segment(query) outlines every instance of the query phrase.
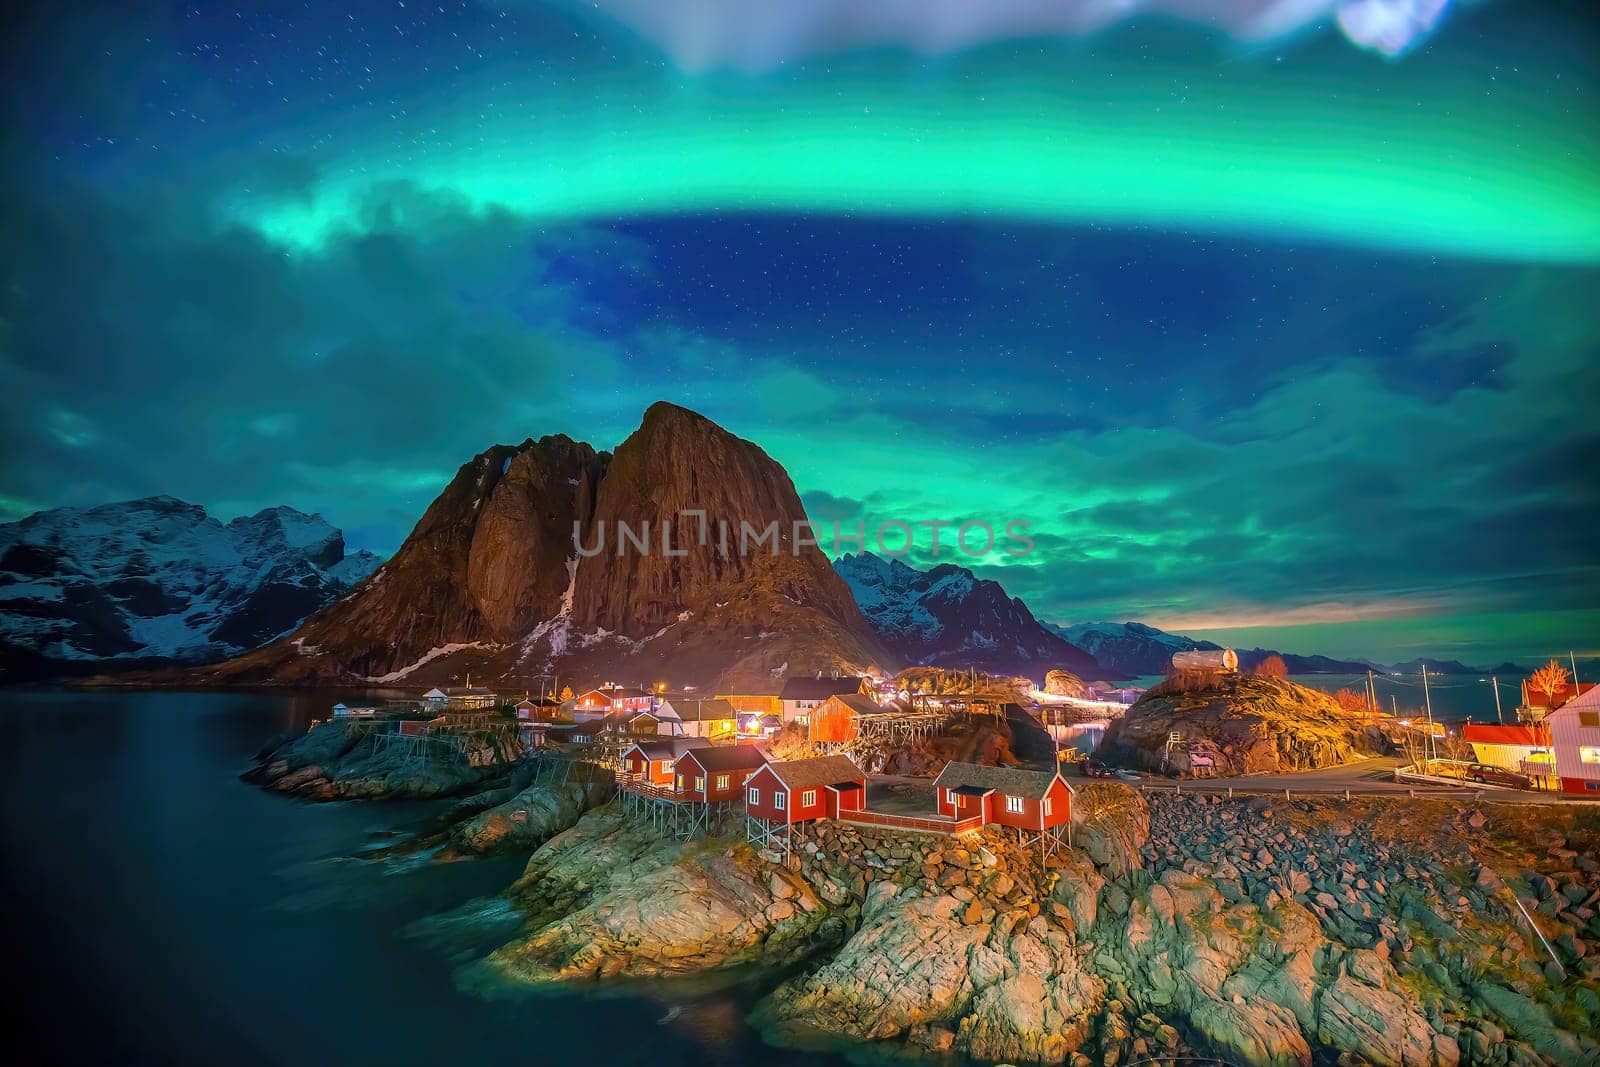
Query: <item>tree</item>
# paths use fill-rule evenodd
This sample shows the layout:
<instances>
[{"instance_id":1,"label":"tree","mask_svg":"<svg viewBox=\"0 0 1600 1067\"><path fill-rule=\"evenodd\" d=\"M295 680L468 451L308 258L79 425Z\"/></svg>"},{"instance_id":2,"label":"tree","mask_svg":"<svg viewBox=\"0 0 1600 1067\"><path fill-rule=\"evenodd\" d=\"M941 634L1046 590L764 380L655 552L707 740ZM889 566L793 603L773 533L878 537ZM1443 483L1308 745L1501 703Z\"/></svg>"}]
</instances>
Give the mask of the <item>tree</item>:
<instances>
[{"instance_id":1,"label":"tree","mask_svg":"<svg viewBox=\"0 0 1600 1067\"><path fill-rule=\"evenodd\" d=\"M570 685L568 686L564 686L559 697L563 701L572 700L574 695Z\"/></svg>"},{"instance_id":2,"label":"tree","mask_svg":"<svg viewBox=\"0 0 1600 1067\"><path fill-rule=\"evenodd\" d=\"M1568 683L1568 672L1557 660L1551 659L1546 665L1534 671L1528 680L1529 689L1546 694L1546 707L1554 711L1555 697Z\"/></svg>"},{"instance_id":3,"label":"tree","mask_svg":"<svg viewBox=\"0 0 1600 1067\"><path fill-rule=\"evenodd\" d=\"M1344 711L1363 713L1368 711L1367 699L1364 695L1348 688L1341 688L1333 694L1333 698Z\"/></svg>"},{"instance_id":4,"label":"tree","mask_svg":"<svg viewBox=\"0 0 1600 1067\"><path fill-rule=\"evenodd\" d=\"M1274 678L1286 678L1289 672L1286 662L1280 655L1274 654L1268 656L1257 665L1253 673L1259 676Z\"/></svg>"}]
</instances>

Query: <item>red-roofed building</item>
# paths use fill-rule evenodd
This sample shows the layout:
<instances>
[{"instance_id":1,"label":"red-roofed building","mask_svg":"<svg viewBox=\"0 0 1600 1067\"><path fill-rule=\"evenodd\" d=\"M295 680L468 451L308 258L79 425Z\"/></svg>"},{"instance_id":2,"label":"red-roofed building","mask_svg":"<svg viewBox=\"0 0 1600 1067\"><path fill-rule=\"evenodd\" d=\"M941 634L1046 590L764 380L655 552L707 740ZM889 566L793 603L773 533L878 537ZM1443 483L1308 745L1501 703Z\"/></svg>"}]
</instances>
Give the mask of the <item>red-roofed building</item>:
<instances>
[{"instance_id":1,"label":"red-roofed building","mask_svg":"<svg viewBox=\"0 0 1600 1067\"><path fill-rule=\"evenodd\" d=\"M1543 725L1482 725L1469 723L1463 727L1462 738L1472 746L1475 759L1478 763L1536 777L1547 777L1555 774L1554 753L1549 728Z\"/></svg>"},{"instance_id":2,"label":"red-roofed building","mask_svg":"<svg viewBox=\"0 0 1600 1067\"><path fill-rule=\"evenodd\" d=\"M1569 681L1548 695L1543 691L1530 686L1528 679L1522 679L1522 708L1531 713L1528 717L1540 718L1561 707L1576 697L1593 689L1597 683L1587 682L1575 685Z\"/></svg>"},{"instance_id":3,"label":"red-roofed building","mask_svg":"<svg viewBox=\"0 0 1600 1067\"><path fill-rule=\"evenodd\" d=\"M1553 742L1560 787L1563 792L1600 798L1600 691L1586 687L1586 691L1553 712L1547 721Z\"/></svg>"}]
</instances>

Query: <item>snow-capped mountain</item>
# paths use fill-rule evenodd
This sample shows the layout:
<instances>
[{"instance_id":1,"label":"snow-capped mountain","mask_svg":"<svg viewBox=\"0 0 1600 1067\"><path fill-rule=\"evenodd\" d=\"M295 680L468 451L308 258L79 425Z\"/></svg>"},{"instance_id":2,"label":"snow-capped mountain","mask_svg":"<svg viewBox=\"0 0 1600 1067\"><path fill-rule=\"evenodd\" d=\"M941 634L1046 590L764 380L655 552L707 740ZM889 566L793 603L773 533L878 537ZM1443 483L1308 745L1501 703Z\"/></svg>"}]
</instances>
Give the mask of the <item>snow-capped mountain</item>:
<instances>
[{"instance_id":1,"label":"snow-capped mountain","mask_svg":"<svg viewBox=\"0 0 1600 1067\"><path fill-rule=\"evenodd\" d=\"M970 570L946 563L922 572L900 561L865 552L845 555L834 562L834 568L848 584L861 611L883 642L906 662L959 668L973 667L993 673L1041 678L1048 669L1061 669L1092 679L1104 673L1091 655L1041 624L1020 599L1010 597L996 581L977 578Z\"/></svg>"},{"instance_id":2,"label":"snow-capped mountain","mask_svg":"<svg viewBox=\"0 0 1600 1067\"><path fill-rule=\"evenodd\" d=\"M1046 625L1055 633L1093 655L1100 664L1122 678L1166 674L1174 652L1197 650L1215 650L1221 646L1166 632L1137 622L1095 622L1064 626Z\"/></svg>"},{"instance_id":3,"label":"snow-capped mountain","mask_svg":"<svg viewBox=\"0 0 1600 1067\"><path fill-rule=\"evenodd\" d=\"M1174 651L1213 650L1222 647L1214 643L1167 632L1136 622L1096 622L1063 626L1044 624L1052 631L1092 654L1102 666L1120 678L1167 674ZM1241 669L1249 671L1271 656L1281 656L1291 674L1354 674L1364 672L1371 664L1361 660L1340 660L1318 655L1301 655L1263 648L1237 649Z\"/></svg>"},{"instance_id":4,"label":"snow-capped mountain","mask_svg":"<svg viewBox=\"0 0 1600 1067\"><path fill-rule=\"evenodd\" d=\"M253 648L289 630L371 574L381 561L368 551L346 555L342 534L319 516L280 506L223 523L196 506L166 496L92 507L53 509L0 527L0 679L11 681L93 671L116 666L206 662Z\"/></svg>"}]
</instances>

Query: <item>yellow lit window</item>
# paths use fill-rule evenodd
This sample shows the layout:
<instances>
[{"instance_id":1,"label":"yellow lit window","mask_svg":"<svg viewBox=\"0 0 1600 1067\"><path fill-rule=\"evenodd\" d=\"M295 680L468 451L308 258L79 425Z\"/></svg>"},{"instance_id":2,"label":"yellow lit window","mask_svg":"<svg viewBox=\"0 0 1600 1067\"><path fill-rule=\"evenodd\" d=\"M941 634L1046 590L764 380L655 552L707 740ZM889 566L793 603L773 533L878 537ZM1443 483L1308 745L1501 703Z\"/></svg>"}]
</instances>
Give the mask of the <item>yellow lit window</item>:
<instances>
[{"instance_id":1,"label":"yellow lit window","mask_svg":"<svg viewBox=\"0 0 1600 1067\"><path fill-rule=\"evenodd\" d=\"M1579 755L1581 762L1591 764L1600 764L1600 746L1580 746L1579 751Z\"/></svg>"}]
</instances>

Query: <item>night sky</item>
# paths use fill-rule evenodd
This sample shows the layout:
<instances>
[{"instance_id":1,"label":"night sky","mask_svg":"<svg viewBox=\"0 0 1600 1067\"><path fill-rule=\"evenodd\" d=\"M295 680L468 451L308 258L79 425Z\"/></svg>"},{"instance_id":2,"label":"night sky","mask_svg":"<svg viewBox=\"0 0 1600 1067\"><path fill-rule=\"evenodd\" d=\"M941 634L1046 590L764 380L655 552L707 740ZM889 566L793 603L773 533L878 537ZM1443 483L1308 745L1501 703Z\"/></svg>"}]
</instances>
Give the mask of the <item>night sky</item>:
<instances>
[{"instance_id":1,"label":"night sky","mask_svg":"<svg viewBox=\"0 0 1600 1067\"><path fill-rule=\"evenodd\" d=\"M785 464L818 521L1029 520L1038 548L1029 558L968 560L1054 622L1131 618L1236 643L1395 660L1423 652L1482 662L1600 648L1600 21L1581 4L1229 0L1146 3L1140 17L1100 25L1101 3L1018 0L983 10L950 0L758 5L721 0L185 5L134 3L10 5L4 18L0 217L0 521L44 507L171 493L226 517L281 502L324 514L356 546L391 552L458 465L490 444L558 432L613 448L657 398L695 407Z\"/></svg>"}]
</instances>

